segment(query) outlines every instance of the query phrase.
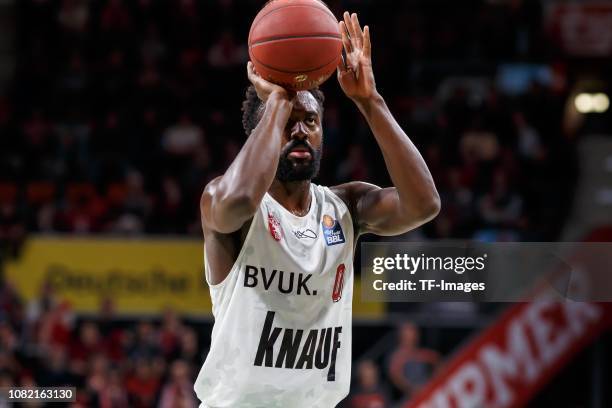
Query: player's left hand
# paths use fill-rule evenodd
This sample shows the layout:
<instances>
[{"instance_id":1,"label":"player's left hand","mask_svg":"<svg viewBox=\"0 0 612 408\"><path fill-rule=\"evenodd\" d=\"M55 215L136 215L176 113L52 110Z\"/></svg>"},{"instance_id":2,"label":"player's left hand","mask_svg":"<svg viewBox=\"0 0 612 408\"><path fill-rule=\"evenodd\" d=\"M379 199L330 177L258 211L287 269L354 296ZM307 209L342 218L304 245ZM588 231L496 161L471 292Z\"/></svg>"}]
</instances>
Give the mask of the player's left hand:
<instances>
[{"instance_id":1,"label":"player's left hand","mask_svg":"<svg viewBox=\"0 0 612 408\"><path fill-rule=\"evenodd\" d=\"M369 27L367 26L362 30L356 13L351 14L344 12L344 20L339 23L344 48L346 57L340 64L338 68L338 80L341 87L345 94L357 103L366 101L376 94L376 88L371 59L371 47Z\"/></svg>"}]
</instances>

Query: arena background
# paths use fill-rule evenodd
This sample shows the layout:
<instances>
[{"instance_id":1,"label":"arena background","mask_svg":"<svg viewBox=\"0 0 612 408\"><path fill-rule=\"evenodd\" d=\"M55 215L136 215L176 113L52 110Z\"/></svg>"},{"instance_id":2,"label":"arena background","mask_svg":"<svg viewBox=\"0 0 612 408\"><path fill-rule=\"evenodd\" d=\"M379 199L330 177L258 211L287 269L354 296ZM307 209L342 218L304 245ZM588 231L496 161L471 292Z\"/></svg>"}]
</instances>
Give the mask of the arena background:
<instances>
[{"instance_id":1,"label":"arena background","mask_svg":"<svg viewBox=\"0 0 612 408\"><path fill-rule=\"evenodd\" d=\"M50 386L68 384L78 387L77 406L178 407L196 404L191 388L209 344L212 321L210 302L203 278L199 198L205 184L227 167L244 142L240 108L246 86L247 36L250 23L263 1L197 0L1 0L0 9L0 386ZM396 117L426 158L442 198L442 211L435 221L396 240L473 239L487 241L612 241L612 131L608 98L612 50L612 1L464 0L328 1L337 17L345 10L356 11L372 31L374 67L378 86ZM356 287L353 342L355 384L345 407L404 406L435 374L444 375L444 362L461 357L487 329L493 333L513 305L458 303L394 304L362 303ZM567 407L612 407L612 334L603 326L574 348L535 384L529 384L509 369L514 394L525 397L498 406ZM322 88L326 94L324 159L318 183L331 185L355 179L390 185L381 154L363 119L332 78ZM419 351L410 348L420 332ZM468 395L477 385L464 383Z\"/></svg>"}]
</instances>

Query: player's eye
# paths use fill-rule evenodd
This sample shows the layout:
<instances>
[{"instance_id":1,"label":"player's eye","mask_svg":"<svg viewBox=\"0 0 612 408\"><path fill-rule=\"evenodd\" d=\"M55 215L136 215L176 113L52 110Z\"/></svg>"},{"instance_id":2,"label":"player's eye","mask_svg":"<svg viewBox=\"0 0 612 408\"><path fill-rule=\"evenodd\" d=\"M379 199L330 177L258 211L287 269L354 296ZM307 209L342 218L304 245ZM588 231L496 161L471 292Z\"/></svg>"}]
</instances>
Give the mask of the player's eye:
<instances>
[{"instance_id":1,"label":"player's eye","mask_svg":"<svg viewBox=\"0 0 612 408\"><path fill-rule=\"evenodd\" d=\"M306 124L310 126L312 126L316 124L316 118L314 117L307 117L306 120Z\"/></svg>"}]
</instances>

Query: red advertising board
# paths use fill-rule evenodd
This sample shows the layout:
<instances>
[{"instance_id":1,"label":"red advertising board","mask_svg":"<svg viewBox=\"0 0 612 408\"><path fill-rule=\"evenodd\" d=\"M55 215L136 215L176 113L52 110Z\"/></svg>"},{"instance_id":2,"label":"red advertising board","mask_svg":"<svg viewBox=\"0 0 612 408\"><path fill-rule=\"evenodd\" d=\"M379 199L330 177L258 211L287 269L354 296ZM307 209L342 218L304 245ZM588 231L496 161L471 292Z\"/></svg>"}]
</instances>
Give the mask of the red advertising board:
<instances>
[{"instance_id":1,"label":"red advertising board","mask_svg":"<svg viewBox=\"0 0 612 408\"><path fill-rule=\"evenodd\" d=\"M546 26L549 34L569 55L585 57L612 57L612 2L606 1L592 1L547 2L546 13Z\"/></svg>"},{"instance_id":2,"label":"red advertising board","mask_svg":"<svg viewBox=\"0 0 612 408\"><path fill-rule=\"evenodd\" d=\"M508 310L491 326L479 335L444 366L427 387L406 404L405 408L443 408L520 407L525 405L573 356L590 343L611 324L612 305L608 303L561 301L551 298L546 294L541 294L532 302L515 304Z\"/></svg>"}]
</instances>

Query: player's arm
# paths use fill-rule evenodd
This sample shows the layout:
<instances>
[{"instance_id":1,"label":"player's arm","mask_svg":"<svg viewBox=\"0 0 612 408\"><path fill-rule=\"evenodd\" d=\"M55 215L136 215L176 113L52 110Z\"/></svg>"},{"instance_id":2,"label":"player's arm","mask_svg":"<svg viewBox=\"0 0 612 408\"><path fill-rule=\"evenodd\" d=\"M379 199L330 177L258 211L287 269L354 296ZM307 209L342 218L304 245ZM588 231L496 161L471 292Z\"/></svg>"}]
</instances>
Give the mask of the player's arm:
<instances>
[{"instance_id":1,"label":"player's arm","mask_svg":"<svg viewBox=\"0 0 612 408\"><path fill-rule=\"evenodd\" d=\"M356 13L350 16L347 12L340 25L346 56L345 63L338 68L338 80L345 94L353 100L366 119L380 147L394 187L390 188L381 188L367 183L355 182L339 186L335 189L348 201L361 233L371 232L381 235L396 235L417 227L434 218L439 213L440 201L434 182L425 162L415 146L401 128L389 110L384 100L376 89L371 60L370 34L367 25L362 32Z\"/></svg>"},{"instance_id":2,"label":"player's arm","mask_svg":"<svg viewBox=\"0 0 612 408\"><path fill-rule=\"evenodd\" d=\"M292 110L293 102L285 89L269 82L258 76L249 61L247 68L249 80L253 83L261 100L265 102L265 110L259 124L253 131L237 156L224 174L210 182L205 188L200 203L203 227L214 231L227 234L239 230L255 213L263 197L273 182L278 164L283 134Z\"/></svg>"}]
</instances>

